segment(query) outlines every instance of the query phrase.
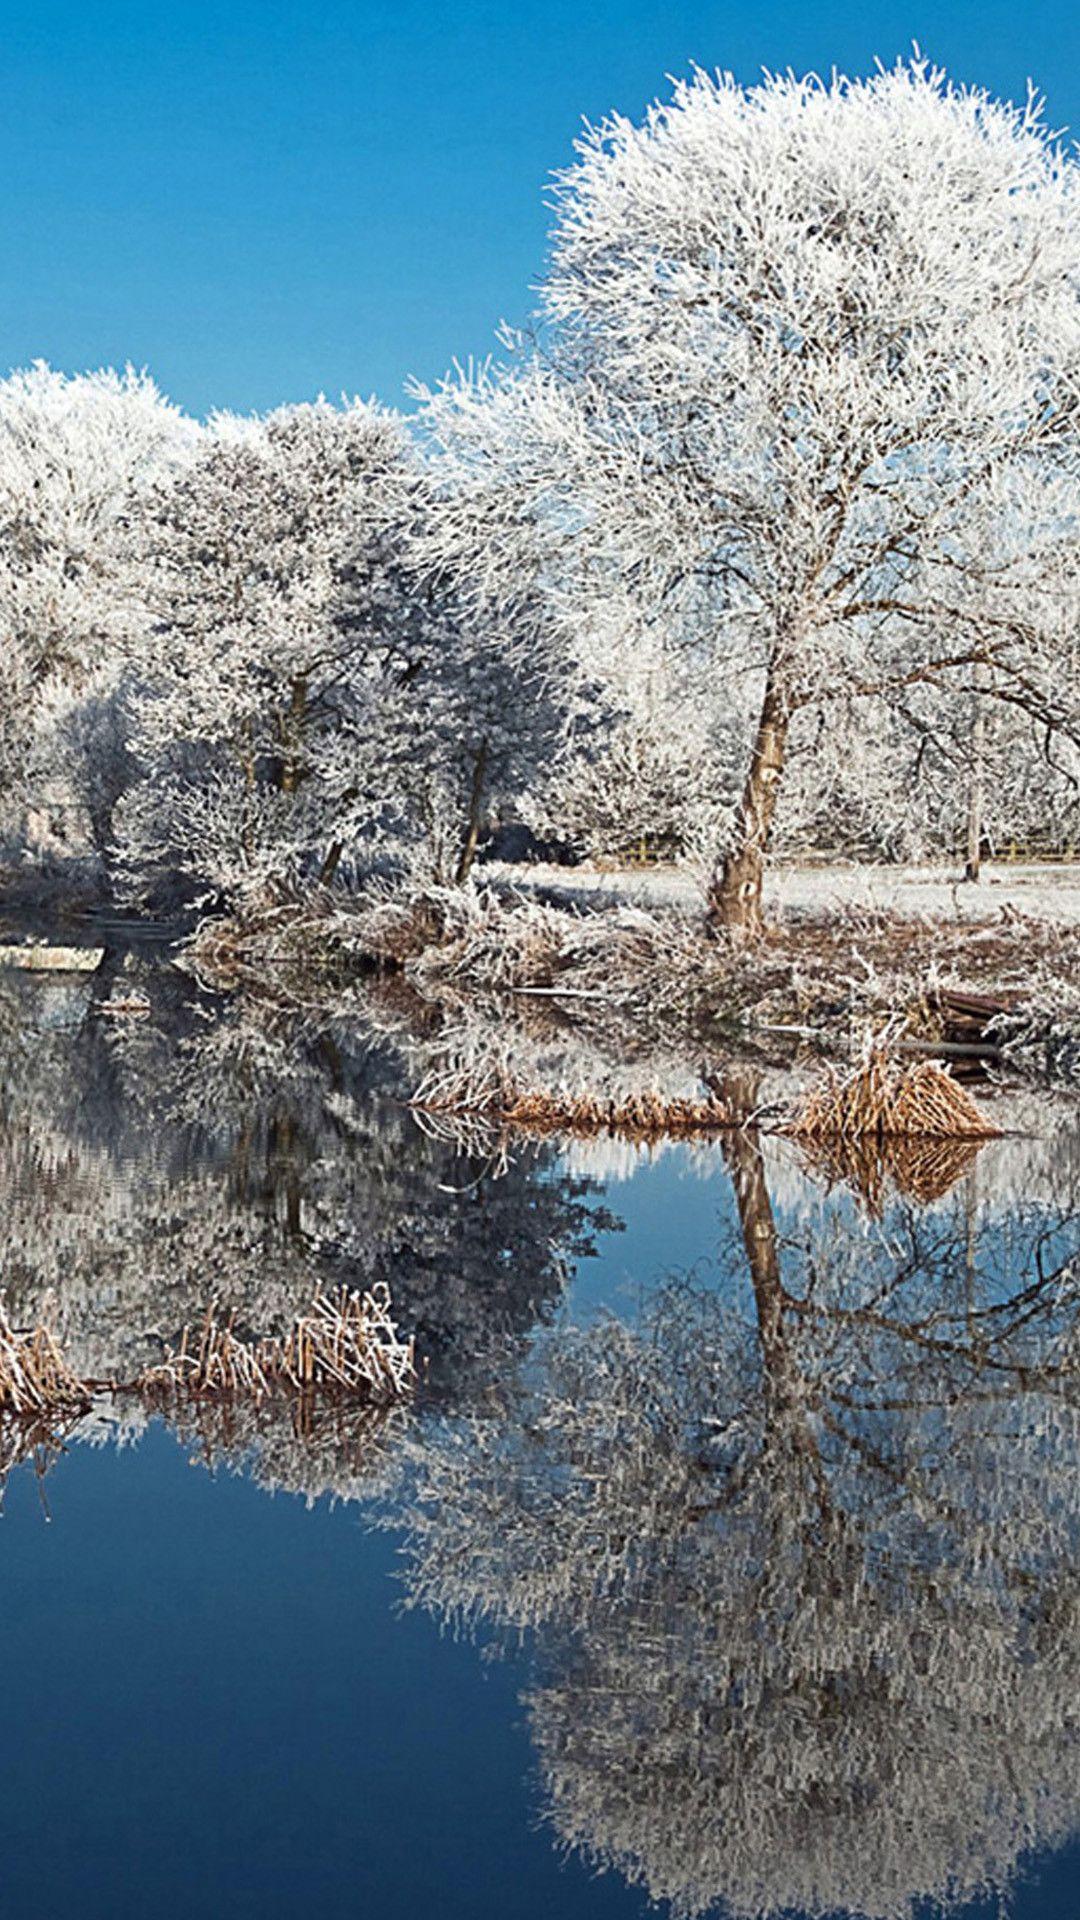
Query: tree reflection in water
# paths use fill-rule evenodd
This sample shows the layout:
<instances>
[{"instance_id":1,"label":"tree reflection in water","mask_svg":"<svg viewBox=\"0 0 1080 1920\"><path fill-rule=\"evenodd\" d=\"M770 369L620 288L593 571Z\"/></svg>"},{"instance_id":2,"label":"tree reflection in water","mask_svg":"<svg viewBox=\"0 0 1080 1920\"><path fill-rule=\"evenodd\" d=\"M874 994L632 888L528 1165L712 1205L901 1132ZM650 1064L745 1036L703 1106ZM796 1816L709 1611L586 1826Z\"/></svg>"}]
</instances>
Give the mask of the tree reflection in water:
<instances>
[{"instance_id":1,"label":"tree reflection in water","mask_svg":"<svg viewBox=\"0 0 1080 1920\"><path fill-rule=\"evenodd\" d=\"M469 1161L420 1132L404 1105L400 1058L368 1031L303 1030L233 1006L205 1009L174 985L174 1001L151 1022L120 1028L76 1004L69 1019L43 1025L42 1010L57 1001L0 987L0 1205L8 1222L1 1285L18 1319L54 1318L67 1353L84 1376L131 1379L214 1300L246 1331L278 1332L322 1290L388 1282L398 1323L414 1333L427 1365L427 1394L480 1392L505 1341L523 1341L561 1300L572 1260L612 1221L597 1201L595 1185L559 1169L554 1145L536 1148L498 1177L486 1160Z\"/></svg>"},{"instance_id":2,"label":"tree reflection in water","mask_svg":"<svg viewBox=\"0 0 1080 1920\"><path fill-rule=\"evenodd\" d=\"M908 1204L890 1214L886 1231L862 1231L835 1209L784 1238L775 1226L760 1143L737 1135L727 1149L742 1238L708 1276L660 1286L635 1327L613 1321L547 1335L514 1380L510 1417L468 1416L414 1442L408 1547L411 1600L458 1624L536 1631L538 1676L526 1699L549 1819L561 1842L689 1915L722 1903L738 1916L844 1911L900 1917L928 1896L950 1906L1007 1882L1024 1850L1061 1841L1080 1821L1076 1737L1080 1674L1079 1232L1072 1211L1022 1210L1007 1223L952 1203L925 1214Z\"/></svg>"},{"instance_id":3,"label":"tree reflection in water","mask_svg":"<svg viewBox=\"0 0 1080 1920\"><path fill-rule=\"evenodd\" d=\"M164 975L165 1012L139 1028L110 1027L74 994L27 1002L0 990L0 1196L8 1222L3 1286L24 1318L50 1311L82 1372L129 1375L214 1297L255 1332L272 1332L322 1287L389 1279L396 1313L432 1366L410 1414L287 1407L190 1407L177 1424L196 1457L250 1473L265 1487L360 1501L405 1528L410 1600L459 1625L535 1634L535 1673L526 1701L548 1815L559 1841L689 1915L723 1901L738 1916L854 1910L895 1920L928 1896L949 1905L1008 1880L1024 1850L1060 1841L1080 1823L1075 1761L1080 1660L1080 1168L1067 1150L1043 1166L1037 1189L1019 1145L1017 1189L975 1200L977 1173L940 1198L954 1169L937 1159L867 1182L853 1165L829 1164L826 1177L868 1187L869 1218L846 1192L805 1205L806 1183L752 1134L732 1134L723 1148L734 1226L706 1269L652 1286L638 1319L577 1325L556 1313L573 1261L613 1219L550 1143L495 1169L421 1133L405 1108L402 1048L352 1022L304 1034L237 1006L208 1009ZM28 1457L43 1474L65 1434L0 1430L0 1472ZM80 1439L137 1433L141 1412L96 1407Z\"/></svg>"}]
</instances>

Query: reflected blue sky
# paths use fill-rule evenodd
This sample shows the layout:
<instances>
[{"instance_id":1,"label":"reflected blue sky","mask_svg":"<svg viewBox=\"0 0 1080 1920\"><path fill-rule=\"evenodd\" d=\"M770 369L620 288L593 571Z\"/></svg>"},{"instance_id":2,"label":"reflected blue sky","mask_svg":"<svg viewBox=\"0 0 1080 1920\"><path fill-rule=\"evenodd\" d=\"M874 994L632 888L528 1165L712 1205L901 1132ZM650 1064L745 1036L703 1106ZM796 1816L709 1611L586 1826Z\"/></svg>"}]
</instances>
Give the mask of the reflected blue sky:
<instances>
[{"instance_id":1,"label":"reflected blue sky","mask_svg":"<svg viewBox=\"0 0 1080 1920\"><path fill-rule=\"evenodd\" d=\"M74 1447L47 1478L48 1514L29 1468L11 1477L0 1527L0 1647L5 1677L0 1807L3 1913L11 1920L219 1914L274 1920L308 1910L326 1920L357 1916L461 1916L461 1920L616 1920L647 1912L645 1900L612 1874L596 1879L578 1857L562 1858L540 1820L541 1795L519 1695L531 1672L526 1648L487 1662L423 1614L403 1612L395 1536L367 1530L356 1508L270 1494L229 1471L214 1475L157 1425L129 1449ZM580 1269L566 1312L583 1321L663 1270L709 1256L731 1221L729 1188L718 1170L710 1179L681 1147L610 1185L609 1202L625 1222ZM1010 1920L1073 1920L1080 1846L1025 1869L1007 1898ZM950 1920L998 1920L993 1902L950 1910Z\"/></svg>"},{"instance_id":2,"label":"reflected blue sky","mask_svg":"<svg viewBox=\"0 0 1080 1920\"><path fill-rule=\"evenodd\" d=\"M4 1913L11 1920L121 1920L152 1912L158 1920L226 1913L243 1920L278 1920L307 1910L325 1920L461 1916L461 1920L628 1920L649 1910L639 1895L558 1855L537 1819L538 1794L520 1705L525 1658L485 1662L422 1616L399 1611L394 1538L365 1531L353 1511L267 1494L232 1474L213 1478L158 1427L125 1453L76 1448L49 1479L52 1522L45 1522L32 1475L24 1468L9 1485L0 1532L0 1641L4 1665L4 1737L0 1751L0 1841ZM1080 1854L1075 1846L1022 1879L1007 1905L1011 1920L1073 1920ZM954 1911L949 1920L990 1920L999 1910L992 1903Z\"/></svg>"}]
</instances>

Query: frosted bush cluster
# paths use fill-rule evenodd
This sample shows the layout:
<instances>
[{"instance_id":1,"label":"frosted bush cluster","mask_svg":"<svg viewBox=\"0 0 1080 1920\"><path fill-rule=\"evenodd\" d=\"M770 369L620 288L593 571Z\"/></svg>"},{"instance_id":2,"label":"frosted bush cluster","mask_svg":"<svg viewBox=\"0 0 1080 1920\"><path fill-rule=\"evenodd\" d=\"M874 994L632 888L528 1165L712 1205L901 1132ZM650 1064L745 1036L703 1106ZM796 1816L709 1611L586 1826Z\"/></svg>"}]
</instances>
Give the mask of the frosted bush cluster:
<instances>
[{"instance_id":1,"label":"frosted bush cluster","mask_svg":"<svg viewBox=\"0 0 1080 1920\"><path fill-rule=\"evenodd\" d=\"M416 392L411 416L361 402L288 406L256 419L187 420L134 371L68 377L39 365L0 382L0 801L6 838L32 855L82 853L136 897L171 890L233 906L401 869L440 884L463 880L491 829L515 821L577 856L705 858L717 923L754 926L769 851L805 848L883 858L988 847L1064 851L1080 836L1080 579L1076 536L1080 442L1080 170L1046 130L1036 98L1017 108L951 83L920 58L862 81L772 78L751 89L697 71L637 125L616 117L589 131L556 186L554 242L534 332L506 337L503 358Z\"/></svg>"}]
</instances>

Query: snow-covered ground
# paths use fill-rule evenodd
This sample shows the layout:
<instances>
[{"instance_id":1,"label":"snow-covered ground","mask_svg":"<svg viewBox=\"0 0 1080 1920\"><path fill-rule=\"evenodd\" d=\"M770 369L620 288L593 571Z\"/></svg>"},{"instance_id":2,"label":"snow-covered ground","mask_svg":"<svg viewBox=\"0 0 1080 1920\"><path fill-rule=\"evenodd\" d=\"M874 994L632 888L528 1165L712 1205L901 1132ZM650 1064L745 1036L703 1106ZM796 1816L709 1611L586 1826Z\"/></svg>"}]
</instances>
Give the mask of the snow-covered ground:
<instances>
[{"instance_id":1,"label":"snow-covered ground","mask_svg":"<svg viewBox=\"0 0 1080 1920\"><path fill-rule=\"evenodd\" d=\"M766 878L766 900L770 911L827 913L832 908L860 907L895 911L907 917L927 916L964 921L979 921L1017 914L1065 924L1080 924L1080 863L987 865L978 884L965 883L958 868L941 866L775 865ZM636 868L611 870L491 863L483 873L529 891L549 888L577 899L615 899L645 906L676 904L692 907L702 900L701 880L689 870Z\"/></svg>"}]
</instances>

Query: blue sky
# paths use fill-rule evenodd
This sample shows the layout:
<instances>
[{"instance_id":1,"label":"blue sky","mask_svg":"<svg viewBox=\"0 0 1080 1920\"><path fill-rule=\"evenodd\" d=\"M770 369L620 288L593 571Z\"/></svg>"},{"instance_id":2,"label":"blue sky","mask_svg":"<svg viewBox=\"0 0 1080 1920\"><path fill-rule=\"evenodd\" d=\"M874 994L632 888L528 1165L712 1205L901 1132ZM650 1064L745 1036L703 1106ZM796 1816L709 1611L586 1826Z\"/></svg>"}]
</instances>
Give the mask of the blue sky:
<instances>
[{"instance_id":1,"label":"blue sky","mask_svg":"<svg viewBox=\"0 0 1080 1920\"><path fill-rule=\"evenodd\" d=\"M730 68L749 81L763 66L858 70L907 50L913 38L959 76L1017 95L1031 75L1046 92L1053 123L1080 131L1080 9L1070 0L1016 7L1015 0L866 0L866 5L770 0L704 5L685 0L524 0L518 5L425 0L338 0L300 6L296 0L174 0L173 6L0 0L0 256L0 370L40 356L68 369L127 360L149 367L176 400L197 413L219 404L246 410L324 392L374 393L400 404L407 376L436 377L453 358L487 353L499 318L524 319L545 254L545 177L566 160L581 120L617 108L634 115L690 62Z\"/></svg>"}]
</instances>

